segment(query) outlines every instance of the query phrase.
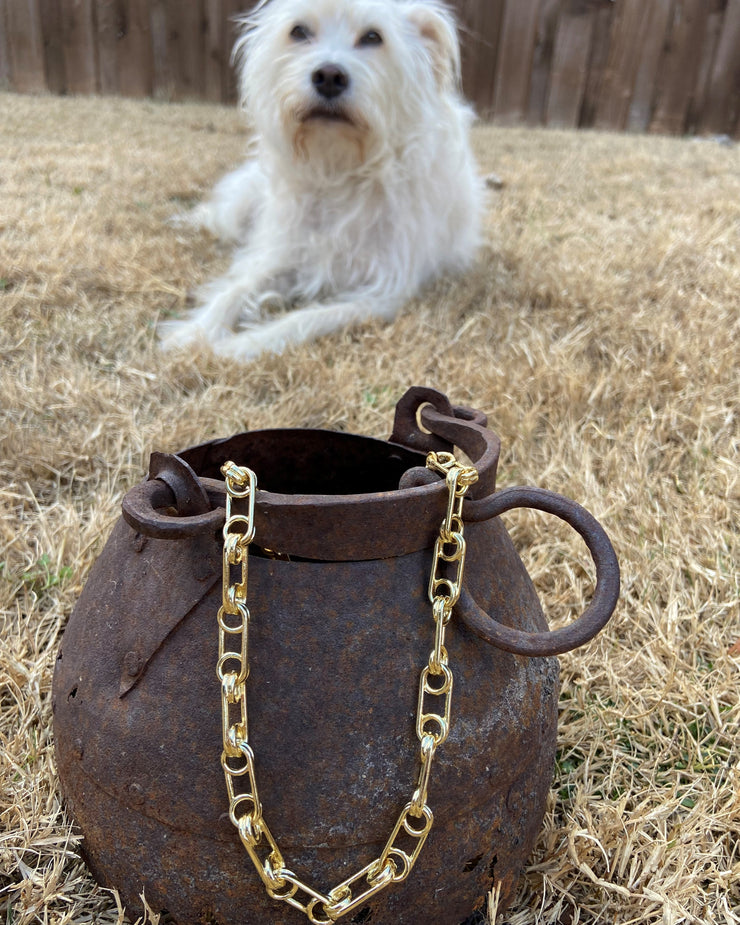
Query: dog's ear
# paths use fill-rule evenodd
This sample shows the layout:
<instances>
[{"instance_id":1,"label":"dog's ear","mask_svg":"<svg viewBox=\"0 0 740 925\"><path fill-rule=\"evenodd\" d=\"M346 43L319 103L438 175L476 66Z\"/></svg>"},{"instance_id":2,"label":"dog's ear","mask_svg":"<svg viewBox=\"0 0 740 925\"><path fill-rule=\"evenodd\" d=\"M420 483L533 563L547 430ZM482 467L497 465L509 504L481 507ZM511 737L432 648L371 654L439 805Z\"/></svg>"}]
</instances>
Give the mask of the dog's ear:
<instances>
[{"instance_id":1,"label":"dog's ear","mask_svg":"<svg viewBox=\"0 0 740 925\"><path fill-rule=\"evenodd\" d=\"M431 57L439 85L444 89L452 89L459 86L461 79L460 47L456 25L453 15L444 5L433 0L421 1L408 4L406 13L408 21L417 29Z\"/></svg>"}]
</instances>

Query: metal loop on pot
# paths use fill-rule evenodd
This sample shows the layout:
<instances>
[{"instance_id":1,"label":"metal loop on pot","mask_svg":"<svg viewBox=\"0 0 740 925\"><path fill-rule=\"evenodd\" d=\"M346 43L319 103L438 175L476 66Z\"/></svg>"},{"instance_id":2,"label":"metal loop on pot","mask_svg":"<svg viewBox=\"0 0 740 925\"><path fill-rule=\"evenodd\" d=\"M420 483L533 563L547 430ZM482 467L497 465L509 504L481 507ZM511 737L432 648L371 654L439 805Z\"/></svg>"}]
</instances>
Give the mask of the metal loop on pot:
<instances>
[{"instance_id":1,"label":"metal loop on pot","mask_svg":"<svg viewBox=\"0 0 740 925\"><path fill-rule=\"evenodd\" d=\"M122 511L125 521L142 535L162 539L179 539L206 534L214 534L224 525L224 515L223 501L224 495L223 484L213 483L213 480L199 479L209 499L210 509L197 514L183 516L177 513L174 492L168 484L158 476L140 483L129 490L122 500Z\"/></svg>"},{"instance_id":2,"label":"metal loop on pot","mask_svg":"<svg viewBox=\"0 0 740 925\"><path fill-rule=\"evenodd\" d=\"M611 616L618 600L620 587L620 573L618 561L610 540L597 520L579 504L565 497L543 489L528 487L510 487L479 501L466 501L463 510L465 521L471 523L490 519L517 507L530 508L553 514L566 522L577 531L585 541L596 567L596 586L591 603L580 617L567 626L550 632L530 633L508 627L491 618L477 604L467 589L463 588L456 611L469 628L486 641L503 650L526 656L552 656L571 650L589 641L601 630Z\"/></svg>"}]
</instances>

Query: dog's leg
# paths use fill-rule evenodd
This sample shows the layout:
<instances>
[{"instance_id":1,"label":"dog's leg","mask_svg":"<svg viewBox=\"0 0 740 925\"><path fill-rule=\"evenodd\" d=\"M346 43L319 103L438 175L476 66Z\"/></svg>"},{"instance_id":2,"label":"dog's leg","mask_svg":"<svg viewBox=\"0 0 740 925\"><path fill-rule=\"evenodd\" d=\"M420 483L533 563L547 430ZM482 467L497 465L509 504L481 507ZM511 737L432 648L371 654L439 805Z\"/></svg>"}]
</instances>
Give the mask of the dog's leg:
<instances>
[{"instance_id":1,"label":"dog's leg","mask_svg":"<svg viewBox=\"0 0 740 925\"><path fill-rule=\"evenodd\" d=\"M170 223L181 227L203 229L225 242L245 244L258 204L264 195L265 180L259 165L254 161L248 161L242 166L221 178L214 188L208 199L198 204L191 211L171 216Z\"/></svg>"},{"instance_id":2,"label":"dog's leg","mask_svg":"<svg viewBox=\"0 0 740 925\"><path fill-rule=\"evenodd\" d=\"M236 281L232 286L220 288L218 292L212 292L211 298L203 305L192 312L188 318L164 321L158 327L161 347L165 350L200 344L213 344L232 333L238 320L242 318L254 317L256 309L250 298L253 294L253 288L248 285L240 285Z\"/></svg>"},{"instance_id":3,"label":"dog's leg","mask_svg":"<svg viewBox=\"0 0 740 925\"><path fill-rule=\"evenodd\" d=\"M253 358L264 352L280 353L289 345L301 343L323 336L341 328L376 318L390 321L397 315L405 300L404 295L354 298L323 305L312 305L292 311L274 320L218 341L213 348L217 354L243 360Z\"/></svg>"},{"instance_id":4,"label":"dog's leg","mask_svg":"<svg viewBox=\"0 0 740 925\"><path fill-rule=\"evenodd\" d=\"M232 337L239 323L256 321L260 314L260 295L266 292L270 293L279 286L278 274L271 272L271 264L250 250L245 250L234 262L230 270L222 277L206 285L199 294L202 303L185 318L161 323L159 327L161 347L166 350L197 344L214 344L222 339Z\"/></svg>"}]
</instances>

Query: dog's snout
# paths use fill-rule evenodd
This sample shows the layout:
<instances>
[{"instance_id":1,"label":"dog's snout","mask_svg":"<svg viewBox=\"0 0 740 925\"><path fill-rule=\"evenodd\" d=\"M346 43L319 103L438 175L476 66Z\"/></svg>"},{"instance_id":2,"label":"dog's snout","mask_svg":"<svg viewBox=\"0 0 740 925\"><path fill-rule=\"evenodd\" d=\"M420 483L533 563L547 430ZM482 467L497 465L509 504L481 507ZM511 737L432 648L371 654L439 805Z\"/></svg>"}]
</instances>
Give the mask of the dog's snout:
<instances>
[{"instance_id":1,"label":"dog's snout","mask_svg":"<svg viewBox=\"0 0 740 925\"><path fill-rule=\"evenodd\" d=\"M344 70L339 67L332 64L325 64L313 71L312 78L312 83L317 92L326 99L333 99L342 94L349 86L350 81L349 76Z\"/></svg>"}]
</instances>

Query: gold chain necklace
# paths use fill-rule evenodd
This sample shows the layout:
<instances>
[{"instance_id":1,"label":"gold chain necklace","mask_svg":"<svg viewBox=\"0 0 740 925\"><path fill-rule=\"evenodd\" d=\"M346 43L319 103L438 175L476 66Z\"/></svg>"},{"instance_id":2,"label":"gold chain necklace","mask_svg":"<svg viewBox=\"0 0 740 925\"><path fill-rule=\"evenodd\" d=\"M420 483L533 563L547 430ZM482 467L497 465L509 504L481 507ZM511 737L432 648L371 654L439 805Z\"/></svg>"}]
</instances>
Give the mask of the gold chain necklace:
<instances>
[{"instance_id":1,"label":"gold chain necklace","mask_svg":"<svg viewBox=\"0 0 740 925\"><path fill-rule=\"evenodd\" d=\"M426 801L432 765L437 749L449 735L453 677L444 643L446 627L461 591L466 548L463 533L462 505L466 490L478 479L477 469L460 465L451 453L429 453L425 465L444 474L448 490L447 510L435 543L428 593L435 625L434 647L420 677L415 731L420 743L420 771L417 786L409 802L405 805L380 856L326 893L316 890L287 869L282 854L264 819L256 782L254 753L248 741L247 705L248 649L248 548L255 535L254 517L257 481L254 471L228 461L221 469L226 481L226 519L223 531L223 600L218 612L219 641L218 676L221 683L223 751L221 758L229 800L229 816L269 895L304 912L313 925L330 925L393 883L405 880L414 866L432 826L434 814ZM440 712L428 711L427 704L432 698L443 698ZM246 513L233 512L240 501L245 503ZM440 573L449 566L455 570L454 578Z\"/></svg>"}]
</instances>

